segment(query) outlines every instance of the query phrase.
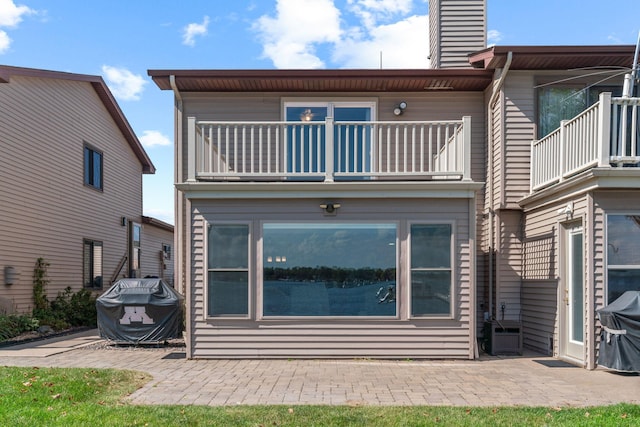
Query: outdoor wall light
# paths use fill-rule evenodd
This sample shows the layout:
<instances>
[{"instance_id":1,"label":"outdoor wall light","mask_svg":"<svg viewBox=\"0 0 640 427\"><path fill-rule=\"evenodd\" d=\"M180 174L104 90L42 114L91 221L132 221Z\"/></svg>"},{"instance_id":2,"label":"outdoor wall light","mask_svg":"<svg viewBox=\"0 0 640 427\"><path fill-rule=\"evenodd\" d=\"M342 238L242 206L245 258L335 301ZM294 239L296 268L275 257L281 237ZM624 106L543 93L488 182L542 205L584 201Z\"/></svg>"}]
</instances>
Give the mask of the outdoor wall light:
<instances>
[{"instance_id":1,"label":"outdoor wall light","mask_svg":"<svg viewBox=\"0 0 640 427\"><path fill-rule=\"evenodd\" d=\"M6 266L4 269L4 281L5 285L12 285L15 283L16 279L16 272L15 267L11 266Z\"/></svg>"},{"instance_id":2,"label":"outdoor wall light","mask_svg":"<svg viewBox=\"0 0 640 427\"><path fill-rule=\"evenodd\" d=\"M403 114L404 110L407 108L407 104L405 101L401 101L394 109L393 111L394 115L398 116Z\"/></svg>"},{"instance_id":3,"label":"outdoor wall light","mask_svg":"<svg viewBox=\"0 0 640 427\"><path fill-rule=\"evenodd\" d=\"M320 204L320 208L324 210L327 214L335 214L338 208L342 206L338 203L327 203L325 204Z\"/></svg>"}]
</instances>

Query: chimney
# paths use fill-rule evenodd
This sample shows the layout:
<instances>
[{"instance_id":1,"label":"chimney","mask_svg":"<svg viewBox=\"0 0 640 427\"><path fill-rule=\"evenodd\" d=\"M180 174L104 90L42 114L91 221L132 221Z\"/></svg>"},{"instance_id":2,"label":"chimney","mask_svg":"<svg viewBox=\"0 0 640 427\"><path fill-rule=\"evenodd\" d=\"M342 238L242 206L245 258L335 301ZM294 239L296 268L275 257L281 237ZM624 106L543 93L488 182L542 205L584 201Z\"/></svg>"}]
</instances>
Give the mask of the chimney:
<instances>
[{"instance_id":1,"label":"chimney","mask_svg":"<svg viewBox=\"0 0 640 427\"><path fill-rule=\"evenodd\" d=\"M472 68L467 59L468 54L486 48L486 0L429 0L429 29L430 51L430 68Z\"/></svg>"}]
</instances>

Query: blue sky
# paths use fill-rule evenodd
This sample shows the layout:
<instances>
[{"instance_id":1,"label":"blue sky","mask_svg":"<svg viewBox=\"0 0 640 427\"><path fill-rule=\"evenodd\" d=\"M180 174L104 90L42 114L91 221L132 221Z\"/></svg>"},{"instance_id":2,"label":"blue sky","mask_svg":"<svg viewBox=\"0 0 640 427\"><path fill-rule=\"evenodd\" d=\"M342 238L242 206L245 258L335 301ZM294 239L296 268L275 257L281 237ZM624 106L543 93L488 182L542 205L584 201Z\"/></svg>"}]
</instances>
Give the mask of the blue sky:
<instances>
[{"instance_id":1,"label":"blue sky","mask_svg":"<svg viewBox=\"0 0 640 427\"><path fill-rule=\"evenodd\" d=\"M427 68L428 42L428 0L189 0L181 2L162 0L111 0L102 2L83 0L0 0L0 64L103 76L157 168L156 175L144 176L144 214L173 223L173 104L171 92L161 92L147 76L147 69L203 69L344 68L379 68L381 51L383 68ZM640 0L487 0L489 44L508 45L635 44L640 30Z\"/></svg>"}]
</instances>

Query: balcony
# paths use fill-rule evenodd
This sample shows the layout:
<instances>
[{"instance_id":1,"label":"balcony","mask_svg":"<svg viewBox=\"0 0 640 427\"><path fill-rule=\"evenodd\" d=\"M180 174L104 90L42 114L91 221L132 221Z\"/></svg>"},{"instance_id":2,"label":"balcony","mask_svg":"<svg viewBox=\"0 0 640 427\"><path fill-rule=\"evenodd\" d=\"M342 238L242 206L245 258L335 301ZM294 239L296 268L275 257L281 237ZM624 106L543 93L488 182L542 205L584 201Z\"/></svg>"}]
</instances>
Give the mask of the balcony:
<instances>
[{"instance_id":1,"label":"balcony","mask_svg":"<svg viewBox=\"0 0 640 427\"><path fill-rule=\"evenodd\" d=\"M200 121L194 117L188 117L188 152L187 181L277 181L281 180L326 182L382 179L409 180L459 180L470 181L471 131L471 118L465 117L456 121L400 121L338 122L329 117L325 121L239 122Z\"/></svg>"},{"instance_id":2,"label":"balcony","mask_svg":"<svg viewBox=\"0 0 640 427\"><path fill-rule=\"evenodd\" d=\"M533 142L531 150L531 167L530 192L534 192L570 178L585 170L593 168L612 168L637 167L640 163L640 150L638 146L640 142L640 125L638 118L640 107L640 98L612 98L610 93L602 93L598 102L573 119L562 122L559 128L542 139Z\"/></svg>"}]
</instances>

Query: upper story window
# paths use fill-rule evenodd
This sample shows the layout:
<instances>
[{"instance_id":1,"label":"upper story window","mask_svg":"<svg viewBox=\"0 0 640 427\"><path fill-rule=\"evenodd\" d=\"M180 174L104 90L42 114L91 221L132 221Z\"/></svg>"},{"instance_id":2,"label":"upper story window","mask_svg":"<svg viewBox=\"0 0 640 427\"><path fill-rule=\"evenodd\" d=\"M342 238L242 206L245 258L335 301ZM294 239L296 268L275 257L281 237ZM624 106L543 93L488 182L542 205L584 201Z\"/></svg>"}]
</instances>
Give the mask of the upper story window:
<instances>
[{"instance_id":1,"label":"upper story window","mask_svg":"<svg viewBox=\"0 0 640 427\"><path fill-rule=\"evenodd\" d=\"M568 120L573 118L598 101L600 93L605 92L611 92L613 96L620 96L621 92L621 88L617 86L592 86L588 87L580 86L562 86L555 85L542 87L538 89L538 138L542 138L550 133L560 127L561 120Z\"/></svg>"},{"instance_id":2,"label":"upper story window","mask_svg":"<svg viewBox=\"0 0 640 427\"><path fill-rule=\"evenodd\" d=\"M101 190L103 189L103 153L94 149L86 144L84 147L84 184L95 188Z\"/></svg>"}]
</instances>

